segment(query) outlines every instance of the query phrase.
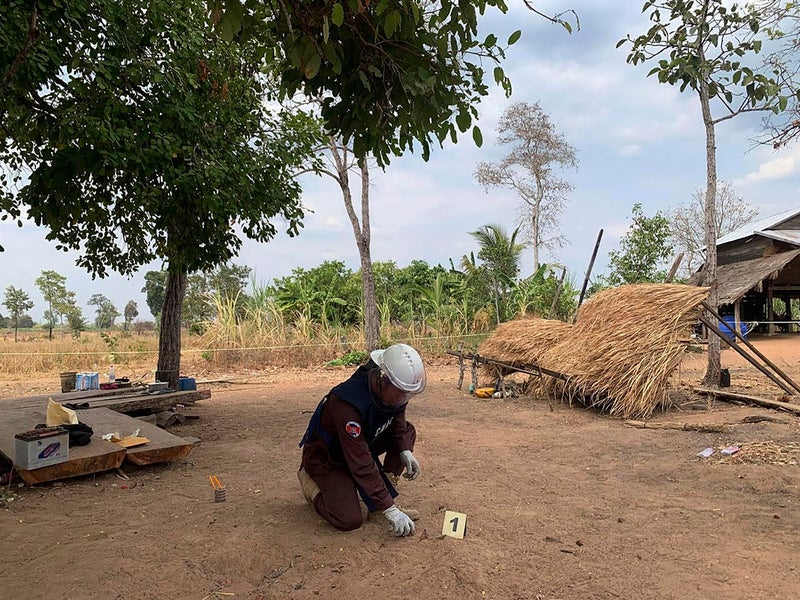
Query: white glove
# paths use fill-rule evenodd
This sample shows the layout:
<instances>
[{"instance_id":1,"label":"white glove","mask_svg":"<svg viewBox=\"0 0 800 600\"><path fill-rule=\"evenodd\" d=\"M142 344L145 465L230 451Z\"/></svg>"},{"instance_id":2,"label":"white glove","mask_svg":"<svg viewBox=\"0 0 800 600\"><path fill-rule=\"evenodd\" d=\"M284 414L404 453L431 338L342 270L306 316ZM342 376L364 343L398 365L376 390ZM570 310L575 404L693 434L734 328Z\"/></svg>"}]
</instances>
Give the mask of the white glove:
<instances>
[{"instance_id":1,"label":"white glove","mask_svg":"<svg viewBox=\"0 0 800 600\"><path fill-rule=\"evenodd\" d=\"M411 451L405 450L400 452L400 457L407 471L403 475L408 479L413 480L417 478L420 472L420 467L419 463Z\"/></svg>"},{"instance_id":2,"label":"white glove","mask_svg":"<svg viewBox=\"0 0 800 600\"><path fill-rule=\"evenodd\" d=\"M384 516L389 520L392 525L392 530L395 536L402 537L412 535L415 533L415 525L411 519L395 505L394 505L383 512Z\"/></svg>"}]
</instances>

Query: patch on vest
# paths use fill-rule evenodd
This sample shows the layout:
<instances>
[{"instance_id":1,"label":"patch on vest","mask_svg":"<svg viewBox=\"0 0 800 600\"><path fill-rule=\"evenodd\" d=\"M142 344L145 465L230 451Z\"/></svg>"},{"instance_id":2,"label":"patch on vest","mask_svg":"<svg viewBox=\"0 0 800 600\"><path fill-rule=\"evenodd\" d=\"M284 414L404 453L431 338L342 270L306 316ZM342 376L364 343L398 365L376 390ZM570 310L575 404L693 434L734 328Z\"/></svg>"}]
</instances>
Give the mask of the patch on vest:
<instances>
[{"instance_id":1,"label":"patch on vest","mask_svg":"<svg viewBox=\"0 0 800 600\"><path fill-rule=\"evenodd\" d=\"M345 430L347 434L356 439L360 434L362 429L360 423L353 421L348 421L345 426Z\"/></svg>"}]
</instances>

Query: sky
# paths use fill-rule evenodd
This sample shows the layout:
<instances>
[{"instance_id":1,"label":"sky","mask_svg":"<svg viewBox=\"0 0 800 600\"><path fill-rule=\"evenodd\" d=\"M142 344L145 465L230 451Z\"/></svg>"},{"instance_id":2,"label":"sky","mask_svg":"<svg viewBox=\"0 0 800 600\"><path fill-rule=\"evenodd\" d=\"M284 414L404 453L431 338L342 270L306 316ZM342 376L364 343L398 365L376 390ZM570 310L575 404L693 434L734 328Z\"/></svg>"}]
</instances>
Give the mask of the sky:
<instances>
[{"instance_id":1,"label":"sky","mask_svg":"<svg viewBox=\"0 0 800 600\"><path fill-rule=\"evenodd\" d=\"M527 10L520 0L511 0L508 15L489 14L480 28L504 40L516 29L522 29L522 39L509 49L504 66L513 83L513 94L509 99L497 88L479 106L483 146L477 149L468 133L459 142L436 149L427 163L414 153L393 160L384 172L373 168L370 188L373 261L394 261L400 268L417 259L446 266L478 248L469 233L488 223L499 223L511 232L516 225L519 201L512 191L495 188L486 193L472 178L477 163L502 159L505 150L496 144L495 125L511 102L537 102L576 151L579 169L560 174L574 186L559 225L568 245L540 255L540 261L564 265L573 284L580 289L599 230L605 231L592 275L606 271L609 251L615 250L628 227L631 208L639 201L648 217L688 202L695 191L705 187L705 137L697 96L647 77L650 66L631 66L626 63L626 48L614 48L620 38L645 32L649 23L636 0L536 1L536 8L548 14L576 8L581 28L571 34ZM359 269L358 251L338 187L332 179L312 176L302 179L307 216L299 237L281 234L269 243L246 242L234 263L249 266L262 285L289 274L295 267L312 268L327 260L341 260L355 272ZM93 293L105 294L121 312L129 300L137 302L141 320L151 319L142 290L145 271L162 268L160 262L146 265L131 279L117 275L95 280L75 264L78 254L55 251L55 243L46 241L46 231L27 221L21 228L0 220L0 290L12 285L28 292L35 305L29 314L40 322L46 308L33 280L44 270L54 270L65 276L87 318L93 319L93 308L85 305ZM799 207L800 146L791 146L778 151L752 143L760 129L760 117L742 116L717 126L718 179L732 182L738 195L758 210L761 217ZM523 253L522 276L532 272L532 251Z\"/></svg>"}]
</instances>

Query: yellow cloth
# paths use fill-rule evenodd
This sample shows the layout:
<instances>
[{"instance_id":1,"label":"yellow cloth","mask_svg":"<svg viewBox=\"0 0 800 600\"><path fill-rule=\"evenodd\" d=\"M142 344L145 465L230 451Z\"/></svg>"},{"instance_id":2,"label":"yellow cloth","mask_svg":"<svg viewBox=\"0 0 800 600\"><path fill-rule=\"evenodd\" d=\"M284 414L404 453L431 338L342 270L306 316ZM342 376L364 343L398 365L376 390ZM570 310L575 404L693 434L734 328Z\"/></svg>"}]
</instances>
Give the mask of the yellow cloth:
<instances>
[{"instance_id":1,"label":"yellow cloth","mask_svg":"<svg viewBox=\"0 0 800 600\"><path fill-rule=\"evenodd\" d=\"M51 427L67 424L78 424L78 417L74 410L64 407L60 403L54 402L51 397L48 402L46 414L46 426Z\"/></svg>"}]
</instances>

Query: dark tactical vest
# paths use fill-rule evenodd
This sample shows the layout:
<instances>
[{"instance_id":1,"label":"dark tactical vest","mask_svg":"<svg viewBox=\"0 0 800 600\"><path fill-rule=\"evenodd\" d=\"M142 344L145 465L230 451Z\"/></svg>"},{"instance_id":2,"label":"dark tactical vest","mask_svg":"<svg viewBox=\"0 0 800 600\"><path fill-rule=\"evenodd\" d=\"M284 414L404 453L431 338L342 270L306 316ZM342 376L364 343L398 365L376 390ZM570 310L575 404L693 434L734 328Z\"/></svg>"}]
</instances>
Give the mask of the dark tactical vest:
<instances>
[{"instance_id":1,"label":"dark tactical vest","mask_svg":"<svg viewBox=\"0 0 800 600\"><path fill-rule=\"evenodd\" d=\"M329 445L337 441L321 428L321 419L322 411L329 395L333 395L353 406L357 409L361 417L362 434L370 446L391 424L395 416L405 408L404 406L397 408L388 407L383 405L372 396L369 385L368 372L378 366L374 361L370 360L365 364L359 367L350 378L334 387L320 402L311 418L307 429L299 445L301 448L306 443L318 437L322 439Z\"/></svg>"}]
</instances>

